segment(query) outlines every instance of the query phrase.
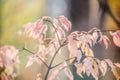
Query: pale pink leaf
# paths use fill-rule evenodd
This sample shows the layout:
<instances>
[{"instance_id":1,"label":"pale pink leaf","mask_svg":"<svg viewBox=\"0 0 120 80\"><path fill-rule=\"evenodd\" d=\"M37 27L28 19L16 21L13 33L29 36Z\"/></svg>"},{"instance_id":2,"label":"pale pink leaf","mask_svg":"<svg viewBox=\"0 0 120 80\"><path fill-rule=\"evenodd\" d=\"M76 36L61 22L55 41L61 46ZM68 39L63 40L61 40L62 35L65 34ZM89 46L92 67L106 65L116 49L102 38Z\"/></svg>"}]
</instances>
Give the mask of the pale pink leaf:
<instances>
[{"instance_id":1,"label":"pale pink leaf","mask_svg":"<svg viewBox=\"0 0 120 80\"><path fill-rule=\"evenodd\" d=\"M84 59L83 62L83 66L85 67L85 71L88 77L89 76L90 76L91 71L92 73L93 68L92 68L94 60L92 59L94 58L88 57ZM88 68L88 66L89 66L89 67Z\"/></svg>"},{"instance_id":2,"label":"pale pink leaf","mask_svg":"<svg viewBox=\"0 0 120 80\"><path fill-rule=\"evenodd\" d=\"M92 72L91 73L94 79L97 80L98 80L99 71L98 70L98 65L96 61L95 60L93 64L94 68L92 68Z\"/></svg>"},{"instance_id":3,"label":"pale pink leaf","mask_svg":"<svg viewBox=\"0 0 120 80\"><path fill-rule=\"evenodd\" d=\"M55 70L53 71L48 79L49 80L55 80L55 79L59 72L59 68L58 70Z\"/></svg>"},{"instance_id":4,"label":"pale pink leaf","mask_svg":"<svg viewBox=\"0 0 120 80\"><path fill-rule=\"evenodd\" d=\"M97 43L97 40L99 36L97 32L93 32L92 37L93 35L93 45Z\"/></svg>"},{"instance_id":5,"label":"pale pink leaf","mask_svg":"<svg viewBox=\"0 0 120 80\"><path fill-rule=\"evenodd\" d=\"M59 26L58 21L58 20L54 18L52 21L53 21L54 28L53 26L54 29L55 27L55 33L56 31L55 37L58 38L58 36L60 40L65 37L65 33L63 29Z\"/></svg>"},{"instance_id":6,"label":"pale pink leaf","mask_svg":"<svg viewBox=\"0 0 120 80\"><path fill-rule=\"evenodd\" d=\"M30 22L24 25L24 34L28 34L31 33L31 32L33 29L34 24Z\"/></svg>"},{"instance_id":7,"label":"pale pink leaf","mask_svg":"<svg viewBox=\"0 0 120 80\"><path fill-rule=\"evenodd\" d=\"M49 80L56 80L56 78L59 72L67 66L67 63L66 62L62 63L59 67L60 68L58 68L52 72L48 79Z\"/></svg>"},{"instance_id":8,"label":"pale pink leaf","mask_svg":"<svg viewBox=\"0 0 120 80\"><path fill-rule=\"evenodd\" d=\"M18 51L14 46L9 46L5 45L5 46L0 47L0 65L3 66L4 65L6 67L13 67L15 63L16 64L20 62L19 60Z\"/></svg>"},{"instance_id":9,"label":"pale pink leaf","mask_svg":"<svg viewBox=\"0 0 120 80\"><path fill-rule=\"evenodd\" d=\"M93 40L94 40L92 36L93 35L87 34L88 42L91 48L93 45Z\"/></svg>"},{"instance_id":10,"label":"pale pink leaf","mask_svg":"<svg viewBox=\"0 0 120 80\"><path fill-rule=\"evenodd\" d=\"M71 30L71 23L66 17L62 16L59 17L61 23L66 30L69 31Z\"/></svg>"},{"instance_id":11,"label":"pale pink leaf","mask_svg":"<svg viewBox=\"0 0 120 80\"><path fill-rule=\"evenodd\" d=\"M105 59L103 60L107 62L106 63L112 68L110 69L114 68L114 66L111 60L109 59Z\"/></svg>"},{"instance_id":12,"label":"pale pink leaf","mask_svg":"<svg viewBox=\"0 0 120 80\"><path fill-rule=\"evenodd\" d=\"M113 41L116 46L120 47L120 30L119 30L115 32L110 32L110 35L113 36Z\"/></svg>"},{"instance_id":13,"label":"pale pink leaf","mask_svg":"<svg viewBox=\"0 0 120 80\"><path fill-rule=\"evenodd\" d=\"M118 36L113 36L113 41L116 46L120 47L120 38L116 37Z\"/></svg>"},{"instance_id":14,"label":"pale pink leaf","mask_svg":"<svg viewBox=\"0 0 120 80\"><path fill-rule=\"evenodd\" d=\"M116 67L117 66L119 69L120 67L120 63L114 63Z\"/></svg>"},{"instance_id":15,"label":"pale pink leaf","mask_svg":"<svg viewBox=\"0 0 120 80\"><path fill-rule=\"evenodd\" d=\"M107 36L103 35L102 37L103 41L104 44L106 49L108 48L108 45L110 42L109 38Z\"/></svg>"},{"instance_id":16,"label":"pale pink leaf","mask_svg":"<svg viewBox=\"0 0 120 80\"><path fill-rule=\"evenodd\" d=\"M76 63L74 64L76 68L76 70L78 75L83 78L82 74L83 68L83 67L82 63Z\"/></svg>"},{"instance_id":17,"label":"pale pink leaf","mask_svg":"<svg viewBox=\"0 0 120 80\"><path fill-rule=\"evenodd\" d=\"M120 78L120 74L118 74L118 72L116 68L114 68L116 67L112 68L112 70L111 70L113 74L116 79L117 80L119 80Z\"/></svg>"},{"instance_id":18,"label":"pale pink leaf","mask_svg":"<svg viewBox=\"0 0 120 80\"><path fill-rule=\"evenodd\" d=\"M76 38L77 32L76 31L72 33L68 36L68 46L69 54L69 58L77 57L78 55L78 58L76 59L80 60L81 56L81 52L82 51L78 50L78 47L77 42L79 42L75 40ZM73 59L71 59L70 62L71 63L75 60Z\"/></svg>"},{"instance_id":19,"label":"pale pink leaf","mask_svg":"<svg viewBox=\"0 0 120 80\"><path fill-rule=\"evenodd\" d=\"M64 71L66 75L69 79L70 80L74 80L73 74L72 73L70 69L69 68L65 68Z\"/></svg>"},{"instance_id":20,"label":"pale pink leaf","mask_svg":"<svg viewBox=\"0 0 120 80\"><path fill-rule=\"evenodd\" d=\"M29 57L29 61L28 59L27 63L25 67L28 67L32 65L35 61L41 65L42 62L41 61L39 58L41 57L39 56L37 55L39 54L35 54L30 56ZM41 59L42 59L43 58L41 58Z\"/></svg>"},{"instance_id":21,"label":"pale pink leaf","mask_svg":"<svg viewBox=\"0 0 120 80\"><path fill-rule=\"evenodd\" d=\"M42 80L41 75L41 73L37 74L36 80Z\"/></svg>"},{"instance_id":22,"label":"pale pink leaf","mask_svg":"<svg viewBox=\"0 0 120 80\"><path fill-rule=\"evenodd\" d=\"M77 50L76 54L77 62L79 63L82 57L82 52L79 50Z\"/></svg>"},{"instance_id":23,"label":"pale pink leaf","mask_svg":"<svg viewBox=\"0 0 120 80\"><path fill-rule=\"evenodd\" d=\"M35 60L33 57L29 57L29 60L27 62L26 67L25 65L26 68L32 65Z\"/></svg>"},{"instance_id":24,"label":"pale pink leaf","mask_svg":"<svg viewBox=\"0 0 120 80\"><path fill-rule=\"evenodd\" d=\"M102 65L99 65L101 71L103 75L104 77L107 71L107 66L106 62L102 60L100 63Z\"/></svg>"}]
</instances>

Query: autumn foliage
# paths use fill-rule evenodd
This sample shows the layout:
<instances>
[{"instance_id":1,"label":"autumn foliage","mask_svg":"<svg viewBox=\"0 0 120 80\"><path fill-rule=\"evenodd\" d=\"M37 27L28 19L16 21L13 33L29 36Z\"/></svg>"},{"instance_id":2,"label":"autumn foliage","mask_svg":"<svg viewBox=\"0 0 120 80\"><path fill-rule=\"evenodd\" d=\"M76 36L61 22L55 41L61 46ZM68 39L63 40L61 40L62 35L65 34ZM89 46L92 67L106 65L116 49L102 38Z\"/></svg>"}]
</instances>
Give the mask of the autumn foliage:
<instances>
[{"instance_id":1,"label":"autumn foliage","mask_svg":"<svg viewBox=\"0 0 120 80\"><path fill-rule=\"evenodd\" d=\"M18 68L19 63L20 61L19 60L19 56L18 55L19 51L13 46L2 46L4 47L0 47L0 80L11 80L15 78L16 76L17 78L17 72L16 72Z\"/></svg>"},{"instance_id":2,"label":"autumn foliage","mask_svg":"<svg viewBox=\"0 0 120 80\"><path fill-rule=\"evenodd\" d=\"M114 63L109 59L100 59L96 58L92 49L92 47L96 45L97 44L101 44L102 42L107 50L108 47L110 43L111 45L111 42L109 38L105 35L104 36L103 32L108 32L112 36L114 44L119 47L120 47L120 30L114 31L110 30L106 30L102 31L100 29L94 28L86 32L87 31L76 31L72 32L68 35L65 33L68 32L71 30L72 26L71 22L65 17L64 16L60 16L58 19L45 16L40 19L34 22L31 22L25 25L24 24L24 29L23 34L23 36L24 34L26 39L30 37L38 41L37 48L37 52L33 52L27 48L27 41L25 41L25 47L22 49L32 54L29 58L27 63L26 66L27 67L31 66L34 62L36 62L40 65L45 65L47 70L46 74L44 76L44 79L42 79L41 75L43 76L41 73L38 74L36 78L36 80L59 80L59 78L58 74L63 70L65 74L69 79L70 80L74 80L74 76L70 68L71 64L72 65L76 67L76 72L81 78L85 77L81 74L87 73L87 76L93 75L91 76L96 80L100 80L98 79L102 76L105 76L108 70L110 70L113 74L115 76L116 80L119 80L120 79L120 75L116 69L116 68L120 68L120 63ZM64 52L63 53L62 48L66 48L67 46L67 49L68 53L64 53L70 55L69 56L68 59L64 60L61 62L54 65L52 64L55 62L55 58L58 54L63 56ZM3 67L3 62L0 62L0 68ZM6 58L4 58L0 56L0 60L4 60ZM46 63L48 62L48 58L50 58L50 63ZM1 48L0 50L2 51L3 49ZM49 36L46 35L50 34L49 35ZM0 53L1 55L1 51Z\"/></svg>"}]
</instances>

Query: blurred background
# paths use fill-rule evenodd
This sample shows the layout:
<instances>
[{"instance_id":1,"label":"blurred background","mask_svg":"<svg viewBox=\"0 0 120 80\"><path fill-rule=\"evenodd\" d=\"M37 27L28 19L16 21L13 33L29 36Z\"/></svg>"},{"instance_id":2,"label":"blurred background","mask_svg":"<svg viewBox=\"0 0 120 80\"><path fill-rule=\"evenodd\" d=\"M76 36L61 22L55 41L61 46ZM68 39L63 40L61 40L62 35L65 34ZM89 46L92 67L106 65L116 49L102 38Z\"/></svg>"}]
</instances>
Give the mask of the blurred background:
<instances>
[{"instance_id":1,"label":"blurred background","mask_svg":"<svg viewBox=\"0 0 120 80\"><path fill-rule=\"evenodd\" d=\"M22 48L24 44L24 40L21 35L20 37L19 35L20 31L23 27L23 25L29 22L33 22L42 17L42 16L46 16L57 17L61 15L63 15L67 17L72 23L72 31L76 30L80 30L80 31L84 30L87 31L93 27L96 27L101 29L110 30L115 30L120 28L120 3L119 5L120 0L0 0L0 46L7 45L14 45L19 49L21 49ZM97 45L93 48L95 53L95 56L102 59L103 58L109 58L114 62L120 62L120 48L114 46L112 42L112 46L110 46L108 50L105 50L103 45ZM36 69L36 65L38 64L34 64L32 67L25 69L26 59L27 54L24 53L26 52L20 52L21 65L20 66L20 73L19 80L34 80L36 75L33 75L39 72L39 70L45 70L43 69L39 69L38 71L38 66ZM108 74L100 80L114 80L114 78L111 73L112 72L107 72L110 74ZM77 76L75 72L73 71L75 75L75 80L81 79ZM84 79L85 80L93 80L91 77ZM109 10L110 7L110 12ZM108 36L111 38L109 35ZM112 15L111 13L112 11Z\"/></svg>"}]
</instances>

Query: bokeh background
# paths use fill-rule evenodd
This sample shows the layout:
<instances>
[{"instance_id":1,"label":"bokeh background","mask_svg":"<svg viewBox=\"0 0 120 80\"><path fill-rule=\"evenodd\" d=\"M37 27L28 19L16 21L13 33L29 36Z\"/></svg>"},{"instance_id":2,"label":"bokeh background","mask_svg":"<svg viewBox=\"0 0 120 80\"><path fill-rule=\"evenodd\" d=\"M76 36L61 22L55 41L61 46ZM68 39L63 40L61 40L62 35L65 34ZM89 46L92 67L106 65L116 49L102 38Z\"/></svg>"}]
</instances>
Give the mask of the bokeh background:
<instances>
[{"instance_id":1,"label":"bokeh background","mask_svg":"<svg viewBox=\"0 0 120 80\"><path fill-rule=\"evenodd\" d=\"M73 24L72 31L76 30L80 30L80 31L84 30L87 31L93 27L98 27L96 28L112 30L120 29L120 25L119 27L112 18L107 14L105 15L104 20L105 21L100 22L101 16L100 16L98 0L0 0L0 46L7 45L15 45L18 49L22 49L22 48L24 45L24 39L19 34L21 33L20 29L21 31L23 29L23 25L29 22L33 22L42 17L42 16L46 16L57 17L61 15L65 15L72 23ZM21 61L20 68L20 75L18 79L19 80L34 80L36 75L35 74L42 70L44 71L44 68L41 69L40 70L36 63L32 67L25 69L26 59L27 54L24 52L20 52L20 57ZM94 47L95 56L102 59L103 58L109 58L114 62L120 62L120 48L114 46L112 42L112 44L107 51L106 49L105 51L103 45L98 45ZM113 13L120 22L120 0L107 0L110 7ZM100 80L114 80L114 78L111 73L112 72L107 72L110 74L108 74ZM75 80L81 79L76 75ZM83 80L92 80L92 78L87 78ZM103 24L102 25L102 26L99 25Z\"/></svg>"}]
</instances>

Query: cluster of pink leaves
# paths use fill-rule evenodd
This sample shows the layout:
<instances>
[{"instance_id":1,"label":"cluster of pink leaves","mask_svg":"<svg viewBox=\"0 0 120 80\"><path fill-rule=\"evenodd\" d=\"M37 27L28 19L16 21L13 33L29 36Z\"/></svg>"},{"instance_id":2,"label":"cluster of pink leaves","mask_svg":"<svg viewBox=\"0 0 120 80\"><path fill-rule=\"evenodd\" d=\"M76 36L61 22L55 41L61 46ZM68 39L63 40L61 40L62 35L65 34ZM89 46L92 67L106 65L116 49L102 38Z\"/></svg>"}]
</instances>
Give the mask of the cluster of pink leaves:
<instances>
[{"instance_id":1,"label":"cluster of pink leaves","mask_svg":"<svg viewBox=\"0 0 120 80\"><path fill-rule=\"evenodd\" d=\"M113 36L113 41L116 46L120 47L120 30L115 31L117 32L110 32L111 36Z\"/></svg>"},{"instance_id":2,"label":"cluster of pink leaves","mask_svg":"<svg viewBox=\"0 0 120 80\"><path fill-rule=\"evenodd\" d=\"M0 47L0 69L4 69L2 70L4 71L0 72L1 74L2 72L5 73L6 73L6 75L5 80L12 80L6 76L11 76L15 74L14 71L15 65L18 65L20 61L19 62L18 50L13 46L2 46L4 47ZM2 78L2 75L1 76Z\"/></svg>"},{"instance_id":3,"label":"cluster of pink leaves","mask_svg":"<svg viewBox=\"0 0 120 80\"><path fill-rule=\"evenodd\" d=\"M53 54L56 50L57 49L59 48L61 43L59 42L61 41L65 40L63 39L66 38L65 31L60 27L58 22L60 21L61 21L61 23L64 27L66 30L67 31L71 29L71 24L64 16L60 16L59 19L59 21L57 19L48 17L44 16L46 17L42 17L42 19L40 19L33 23L29 23L24 26L25 27L24 34L28 37L32 37L33 39L37 39L39 42L38 47L39 45L38 50L36 53L37 54L35 54L30 57L28 62L26 66L27 67L31 65L32 65L33 62L36 61L41 64L41 62L39 58L40 58L44 61L46 60L46 56L49 54L50 54L54 55ZM52 21L49 23L53 23L51 27L50 28L50 29L52 33L56 32L53 37L49 38L46 37L46 33L48 29L48 27L45 23L46 20L46 22L49 21L47 22ZM44 44L48 41L49 41L46 45Z\"/></svg>"},{"instance_id":4,"label":"cluster of pink leaves","mask_svg":"<svg viewBox=\"0 0 120 80\"><path fill-rule=\"evenodd\" d=\"M59 19L52 18L48 17L44 16L46 17L42 17L42 19L40 19L33 23L29 23L23 26L25 27L24 33L26 36L27 37L32 37L34 39L38 40L39 44L38 42L38 51L36 52L37 53L30 56L28 61L26 67L28 67L33 64L34 60L35 61L41 65L43 60L45 62L47 60L47 56L48 54L53 56L55 53L57 51L67 38L65 34L65 31L70 31L71 27L71 23L72 22L68 21L68 19L63 16L60 16ZM54 34L52 37L47 38L46 35L48 29L50 29L51 33ZM59 74L59 71L65 67L67 66L61 66L57 71L55 70L56 71L52 73L52 74L56 74L56 76L58 72ZM48 28L49 26L45 24L45 22L49 22L51 24L52 22L52 26L49 27L51 28ZM53 78L55 78L55 75L54 76L52 75L51 75L49 79L49 80L53 80ZM66 73L67 71L70 72L69 68L65 68ZM60 25L64 27L62 29L60 26ZM39 78L36 78L40 80L41 80L40 76ZM48 43L46 44L45 44L46 42ZM60 52L59 50L58 53ZM46 41L50 41L48 42ZM42 58L42 62L41 60Z\"/></svg>"},{"instance_id":5,"label":"cluster of pink leaves","mask_svg":"<svg viewBox=\"0 0 120 80\"><path fill-rule=\"evenodd\" d=\"M47 58L46 56L49 55L55 55L57 51L59 54L60 49L64 42L68 43L64 45L67 45L69 53L68 52L69 56L70 63L65 63L68 61L65 61L57 66L58 68L52 72L48 79L49 80L56 80L56 78L58 74L63 69L66 75L70 80L74 80L73 74L72 73L69 67L69 65L73 64L76 68L77 69L76 72L79 76L83 78L82 73L86 73L89 77L90 75L90 74L97 80L99 79L100 74L99 69L104 77L106 73L109 67L110 67L111 70L116 78L117 79L119 78L119 74L117 74L117 72L115 68L118 67L120 68L120 64L118 63L112 63L112 61L108 59L100 60L99 59L94 57L94 53L92 49L92 48L95 44L99 44L103 42L104 45L107 50L109 43L110 45L110 41L109 39L106 35L102 34L102 31L96 28L94 28L87 32L83 31L75 31L70 34L71 35L66 36L65 31L70 31L71 27L71 23L66 17L62 16L61 15L58 19L47 17L45 16L33 23L29 23L24 26L25 28L24 33L27 37L31 37L39 41L38 48L38 52L37 50L36 54L31 55L26 66L27 67L33 64L34 61L38 62L40 65L44 62L43 61L46 62ZM119 30L115 32L110 32L111 36L113 37L113 41L116 46L120 47L120 32ZM55 35L49 38L46 37L47 30L48 30L50 29L51 33L49 34L53 34ZM52 24L52 27L51 25L49 29L48 26L46 22L48 22ZM46 46L44 43L49 40L49 41ZM39 76L38 80L42 80ZM83 58L82 60L83 56L85 56L84 59ZM42 62L41 60L42 59Z\"/></svg>"},{"instance_id":6,"label":"cluster of pink leaves","mask_svg":"<svg viewBox=\"0 0 120 80\"><path fill-rule=\"evenodd\" d=\"M69 57L72 58L72 57L76 57L76 58L71 60L70 63L74 61L76 59L75 65L77 69L77 72L79 76L83 77L82 74L82 72L88 74L86 75L90 76L90 74L96 79L94 80L98 80L99 76L99 68L101 72L104 77L107 71L108 67L108 65L111 69L111 70L115 76L117 80L119 75L119 73L118 75L115 69L115 65L116 66L120 68L120 64L118 63L112 63L111 60L107 59L103 60L100 60L94 57L94 54L92 50L92 46L94 46L94 45L99 43L99 44L103 42L107 50L108 46L109 43L110 45L110 41L108 37L107 36L102 34L102 32L98 29L94 28L87 32L83 31L79 32L81 31L77 31L73 32L68 36L68 47L70 54L69 52ZM120 42L120 37L119 35L120 31L118 31L114 32L115 33L110 32L113 37L113 40L116 46L120 46L119 44ZM82 62L81 59L83 56L84 55L85 57Z\"/></svg>"}]
</instances>

